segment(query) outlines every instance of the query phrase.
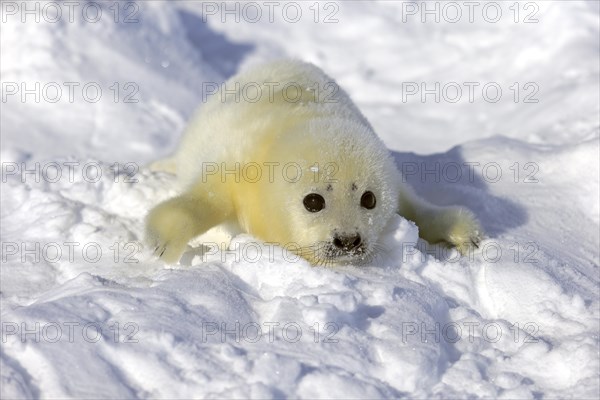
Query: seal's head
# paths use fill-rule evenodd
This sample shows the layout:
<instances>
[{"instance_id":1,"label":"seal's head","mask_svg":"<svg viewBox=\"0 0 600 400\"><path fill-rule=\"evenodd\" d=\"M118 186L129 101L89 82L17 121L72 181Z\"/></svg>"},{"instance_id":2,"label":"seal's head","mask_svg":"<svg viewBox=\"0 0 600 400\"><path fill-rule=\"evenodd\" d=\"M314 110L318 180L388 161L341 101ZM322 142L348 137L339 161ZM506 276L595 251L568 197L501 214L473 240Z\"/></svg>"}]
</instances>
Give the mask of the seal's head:
<instances>
[{"instance_id":1,"label":"seal's head","mask_svg":"<svg viewBox=\"0 0 600 400\"><path fill-rule=\"evenodd\" d=\"M271 225L270 229L263 230L260 234L264 239L276 241L316 265L327 265L345 263L362 263L368 261L375 253L380 233L397 209L400 175L388 151L369 126L345 119L323 118L310 121L285 134L280 140L276 140L269 152L271 156L277 155L281 169L281 174L276 174L262 206L272 218L266 218Z\"/></svg>"}]
</instances>

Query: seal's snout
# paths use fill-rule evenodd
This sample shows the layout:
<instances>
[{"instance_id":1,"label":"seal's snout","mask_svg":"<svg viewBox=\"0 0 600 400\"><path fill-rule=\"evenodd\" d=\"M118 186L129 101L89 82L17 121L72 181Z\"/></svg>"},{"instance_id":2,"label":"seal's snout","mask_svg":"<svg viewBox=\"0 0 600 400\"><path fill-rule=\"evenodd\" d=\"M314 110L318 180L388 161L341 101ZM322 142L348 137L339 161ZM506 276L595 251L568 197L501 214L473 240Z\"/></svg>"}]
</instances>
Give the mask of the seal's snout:
<instances>
[{"instance_id":1,"label":"seal's snout","mask_svg":"<svg viewBox=\"0 0 600 400\"><path fill-rule=\"evenodd\" d=\"M346 235L337 235L334 237L333 244L339 249L344 251L349 252L355 249L361 245L362 241L361 236L357 233L358 234L345 236Z\"/></svg>"}]
</instances>

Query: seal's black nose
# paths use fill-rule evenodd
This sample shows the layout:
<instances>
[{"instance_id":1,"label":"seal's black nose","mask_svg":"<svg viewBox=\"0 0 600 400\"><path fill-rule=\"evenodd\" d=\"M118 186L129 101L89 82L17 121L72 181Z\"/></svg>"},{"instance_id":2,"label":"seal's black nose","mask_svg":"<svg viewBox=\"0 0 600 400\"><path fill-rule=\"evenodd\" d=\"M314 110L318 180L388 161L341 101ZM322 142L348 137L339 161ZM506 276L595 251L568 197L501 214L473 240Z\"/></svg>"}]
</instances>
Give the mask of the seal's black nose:
<instances>
[{"instance_id":1,"label":"seal's black nose","mask_svg":"<svg viewBox=\"0 0 600 400\"><path fill-rule=\"evenodd\" d=\"M337 235L334 237L333 244L338 248L345 251L349 251L353 250L358 247L361 243L361 238L359 234L355 234L357 235L343 236Z\"/></svg>"}]
</instances>

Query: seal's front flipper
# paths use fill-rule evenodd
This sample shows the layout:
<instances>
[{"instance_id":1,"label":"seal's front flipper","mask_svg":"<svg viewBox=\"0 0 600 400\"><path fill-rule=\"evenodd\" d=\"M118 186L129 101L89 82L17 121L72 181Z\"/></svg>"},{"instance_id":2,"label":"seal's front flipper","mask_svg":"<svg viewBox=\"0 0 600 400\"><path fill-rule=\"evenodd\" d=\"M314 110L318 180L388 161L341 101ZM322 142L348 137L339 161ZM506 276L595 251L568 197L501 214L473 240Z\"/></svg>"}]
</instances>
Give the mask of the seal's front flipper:
<instances>
[{"instance_id":1,"label":"seal's front flipper","mask_svg":"<svg viewBox=\"0 0 600 400\"><path fill-rule=\"evenodd\" d=\"M227 205L223 203L219 204L202 196L196 196L190 193L186 193L180 196L164 201L151 210L146 219L146 241L154 250L154 254L168 263L175 263L179 260L188 242L193 238L205 232L209 229L227 219L231 211Z\"/></svg>"},{"instance_id":2,"label":"seal's front flipper","mask_svg":"<svg viewBox=\"0 0 600 400\"><path fill-rule=\"evenodd\" d=\"M466 254L470 248L478 247L483 237L483 232L477 219L471 211L463 207L457 206L443 207L435 206L420 198L407 188L403 188L400 195L399 209L397 213L406 218L415 222L419 229L419 236L430 243L435 243L444 242L457 249L462 254Z\"/></svg>"}]
</instances>

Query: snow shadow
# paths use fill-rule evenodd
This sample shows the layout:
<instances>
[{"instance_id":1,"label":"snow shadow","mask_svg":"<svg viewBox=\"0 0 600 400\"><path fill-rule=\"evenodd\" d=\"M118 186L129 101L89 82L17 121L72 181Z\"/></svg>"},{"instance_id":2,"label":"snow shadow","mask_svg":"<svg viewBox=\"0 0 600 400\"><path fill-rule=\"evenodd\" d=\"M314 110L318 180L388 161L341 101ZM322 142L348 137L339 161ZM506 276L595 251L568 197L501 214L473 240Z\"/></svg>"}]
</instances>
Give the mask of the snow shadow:
<instances>
[{"instance_id":1,"label":"snow shadow","mask_svg":"<svg viewBox=\"0 0 600 400\"><path fill-rule=\"evenodd\" d=\"M224 35L213 30L209 26L200 16L184 10L178 10L179 16L190 42L199 52L204 62L211 66L215 70L223 74L225 79L235 74L238 70L239 66L246 55L254 50L255 46L249 43L236 43L232 41Z\"/></svg>"},{"instance_id":2,"label":"snow shadow","mask_svg":"<svg viewBox=\"0 0 600 400\"><path fill-rule=\"evenodd\" d=\"M495 170L486 175L481 172L486 163L473 160L467 162L462 155L462 148L457 146L445 153L424 156L411 153L392 152L394 159L404 178L415 190L418 194L433 204L442 206L449 205L463 205L470 209L478 217L485 232L488 237L496 236L527 222L528 216L525 208L514 201L493 195L490 191L490 186L502 182L494 182ZM501 179L508 179L504 170L505 174Z\"/></svg>"}]
</instances>

